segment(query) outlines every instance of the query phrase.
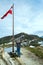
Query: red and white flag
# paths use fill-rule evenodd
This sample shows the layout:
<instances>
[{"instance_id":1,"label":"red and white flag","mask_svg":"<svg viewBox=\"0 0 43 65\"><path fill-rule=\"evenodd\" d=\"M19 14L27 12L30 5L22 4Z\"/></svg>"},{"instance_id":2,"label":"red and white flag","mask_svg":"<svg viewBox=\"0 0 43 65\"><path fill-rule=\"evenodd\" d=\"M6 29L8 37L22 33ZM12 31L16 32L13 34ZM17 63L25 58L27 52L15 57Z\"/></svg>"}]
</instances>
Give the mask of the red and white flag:
<instances>
[{"instance_id":1,"label":"red and white flag","mask_svg":"<svg viewBox=\"0 0 43 65\"><path fill-rule=\"evenodd\" d=\"M11 6L11 8L0 18L3 19L9 14L12 14L12 10L13 6Z\"/></svg>"}]
</instances>

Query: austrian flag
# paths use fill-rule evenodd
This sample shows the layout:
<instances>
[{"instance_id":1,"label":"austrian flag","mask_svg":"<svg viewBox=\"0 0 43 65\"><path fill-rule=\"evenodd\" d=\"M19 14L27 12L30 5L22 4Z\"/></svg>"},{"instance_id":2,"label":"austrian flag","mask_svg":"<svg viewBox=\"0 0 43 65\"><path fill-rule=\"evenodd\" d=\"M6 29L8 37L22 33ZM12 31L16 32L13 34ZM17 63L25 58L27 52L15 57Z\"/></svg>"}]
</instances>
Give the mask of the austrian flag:
<instances>
[{"instance_id":1,"label":"austrian flag","mask_svg":"<svg viewBox=\"0 0 43 65\"><path fill-rule=\"evenodd\" d=\"M9 14L12 14L12 8L14 7L12 7L0 18L3 19Z\"/></svg>"}]
</instances>

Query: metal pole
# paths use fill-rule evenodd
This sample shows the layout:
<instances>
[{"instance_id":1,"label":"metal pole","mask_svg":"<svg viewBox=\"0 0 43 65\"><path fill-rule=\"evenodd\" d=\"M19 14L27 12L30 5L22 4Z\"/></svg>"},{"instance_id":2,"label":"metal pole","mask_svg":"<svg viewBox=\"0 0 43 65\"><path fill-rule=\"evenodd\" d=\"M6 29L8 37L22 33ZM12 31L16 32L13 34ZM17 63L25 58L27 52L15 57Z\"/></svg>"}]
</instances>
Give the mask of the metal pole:
<instances>
[{"instance_id":1,"label":"metal pole","mask_svg":"<svg viewBox=\"0 0 43 65\"><path fill-rule=\"evenodd\" d=\"M12 20L13 20L12 23L12 35L13 33L12 38L13 36L12 40L13 38L12 43L12 51L14 54L14 3L13 5L13 9Z\"/></svg>"}]
</instances>

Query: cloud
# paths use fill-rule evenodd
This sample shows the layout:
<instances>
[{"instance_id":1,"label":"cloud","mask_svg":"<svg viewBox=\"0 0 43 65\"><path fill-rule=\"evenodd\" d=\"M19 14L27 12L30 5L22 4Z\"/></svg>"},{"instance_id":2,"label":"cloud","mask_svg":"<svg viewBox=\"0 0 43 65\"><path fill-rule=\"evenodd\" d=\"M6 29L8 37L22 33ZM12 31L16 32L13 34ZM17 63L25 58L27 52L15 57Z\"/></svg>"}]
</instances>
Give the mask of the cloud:
<instances>
[{"instance_id":1,"label":"cloud","mask_svg":"<svg viewBox=\"0 0 43 65\"><path fill-rule=\"evenodd\" d=\"M20 32L25 32L29 34L34 34L34 32L39 31L39 30L42 31L43 30L43 0L11 0L11 1L9 0L9 2L7 0L6 1L4 0L4 2L1 1L0 4L1 7L0 7L0 18L11 7L12 3L14 3L14 34L20 33ZM4 19L3 20L0 20L1 22L0 22L0 30L2 31L0 32L0 36L5 36L6 35L12 34L12 15L9 15ZM1 33L3 33L3 35ZM2 4L4 4L2 5ZM10 3L9 3L10 2ZM9 5L8 5L9 4ZM6 34L5 34L6 33Z\"/></svg>"},{"instance_id":2,"label":"cloud","mask_svg":"<svg viewBox=\"0 0 43 65\"><path fill-rule=\"evenodd\" d=\"M37 30L43 30L43 24L42 23L43 23L43 9L42 9L42 5L43 5L42 3L42 0L40 1L40 0L25 0L25 3L24 0L22 1L23 3L21 4L21 1L19 2L20 4L18 5L18 2L16 6L16 9L15 9L15 26L18 31L23 31L28 33L33 33L34 34L35 31L37 31ZM20 4L21 4L21 5ZM20 6L19 5L20 5Z\"/></svg>"}]
</instances>

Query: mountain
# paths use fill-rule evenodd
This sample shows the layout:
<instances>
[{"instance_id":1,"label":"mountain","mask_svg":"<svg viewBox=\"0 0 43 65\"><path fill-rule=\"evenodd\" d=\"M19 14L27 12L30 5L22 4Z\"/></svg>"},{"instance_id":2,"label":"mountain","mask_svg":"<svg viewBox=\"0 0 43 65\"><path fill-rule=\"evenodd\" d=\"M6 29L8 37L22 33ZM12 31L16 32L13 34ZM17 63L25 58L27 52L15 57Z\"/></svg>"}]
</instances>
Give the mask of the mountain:
<instances>
[{"instance_id":1,"label":"mountain","mask_svg":"<svg viewBox=\"0 0 43 65\"><path fill-rule=\"evenodd\" d=\"M39 40L41 38L39 36L35 35L31 35L24 33L20 33L15 35L14 34L14 39L19 38L21 38L19 37L23 35L25 36L21 39L26 40L24 39L31 40L35 39ZM0 44L5 43L11 42L12 40L12 36L5 36L7 37L0 38Z\"/></svg>"},{"instance_id":2,"label":"mountain","mask_svg":"<svg viewBox=\"0 0 43 65\"><path fill-rule=\"evenodd\" d=\"M39 39L39 36L35 35L30 35L26 33L20 33L16 35L15 34L15 38L17 38L23 35L24 35L24 38L23 39L31 40L35 39Z\"/></svg>"}]
</instances>

